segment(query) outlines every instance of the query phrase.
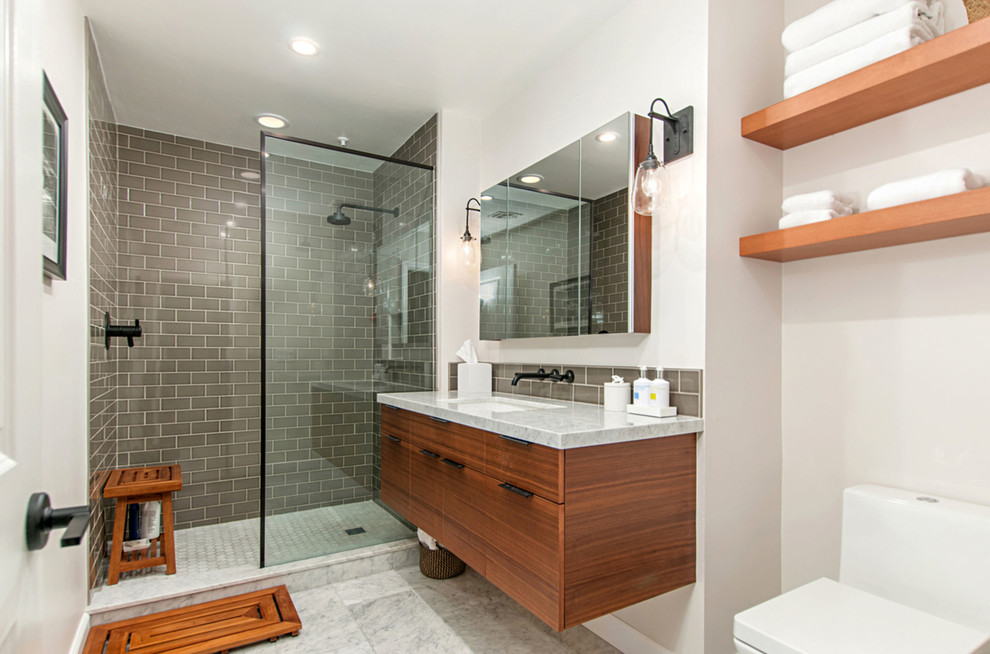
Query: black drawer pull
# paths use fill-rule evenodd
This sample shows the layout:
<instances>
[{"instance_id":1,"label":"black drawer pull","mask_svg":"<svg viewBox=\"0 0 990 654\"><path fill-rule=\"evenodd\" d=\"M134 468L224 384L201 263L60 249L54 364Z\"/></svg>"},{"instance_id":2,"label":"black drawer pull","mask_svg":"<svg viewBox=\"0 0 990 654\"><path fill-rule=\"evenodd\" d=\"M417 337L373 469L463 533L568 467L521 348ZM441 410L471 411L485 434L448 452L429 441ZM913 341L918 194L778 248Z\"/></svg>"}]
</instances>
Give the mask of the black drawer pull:
<instances>
[{"instance_id":1,"label":"black drawer pull","mask_svg":"<svg viewBox=\"0 0 990 654\"><path fill-rule=\"evenodd\" d=\"M517 487L512 485L508 483L503 483L499 485L500 487L510 491L527 498L532 497L533 493Z\"/></svg>"},{"instance_id":2,"label":"black drawer pull","mask_svg":"<svg viewBox=\"0 0 990 654\"><path fill-rule=\"evenodd\" d=\"M437 454L424 449L422 449L418 452L436 460L440 456Z\"/></svg>"},{"instance_id":3,"label":"black drawer pull","mask_svg":"<svg viewBox=\"0 0 990 654\"><path fill-rule=\"evenodd\" d=\"M396 410L400 410L399 407L397 407L393 405L383 404L382 406L389 409Z\"/></svg>"},{"instance_id":4,"label":"black drawer pull","mask_svg":"<svg viewBox=\"0 0 990 654\"><path fill-rule=\"evenodd\" d=\"M466 466L455 461L445 458L440 460L444 463L457 469L462 469Z\"/></svg>"},{"instance_id":5,"label":"black drawer pull","mask_svg":"<svg viewBox=\"0 0 990 654\"><path fill-rule=\"evenodd\" d=\"M428 416L430 420L437 422L446 424L451 422L452 421L433 416Z\"/></svg>"},{"instance_id":6,"label":"black drawer pull","mask_svg":"<svg viewBox=\"0 0 990 654\"><path fill-rule=\"evenodd\" d=\"M393 435L386 434L385 437L389 440L393 442L397 443L401 442L401 439Z\"/></svg>"},{"instance_id":7,"label":"black drawer pull","mask_svg":"<svg viewBox=\"0 0 990 654\"><path fill-rule=\"evenodd\" d=\"M517 444L528 446L532 445L532 443L528 441L504 435L498 435L499 438Z\"/></svg>"}]
</instances>

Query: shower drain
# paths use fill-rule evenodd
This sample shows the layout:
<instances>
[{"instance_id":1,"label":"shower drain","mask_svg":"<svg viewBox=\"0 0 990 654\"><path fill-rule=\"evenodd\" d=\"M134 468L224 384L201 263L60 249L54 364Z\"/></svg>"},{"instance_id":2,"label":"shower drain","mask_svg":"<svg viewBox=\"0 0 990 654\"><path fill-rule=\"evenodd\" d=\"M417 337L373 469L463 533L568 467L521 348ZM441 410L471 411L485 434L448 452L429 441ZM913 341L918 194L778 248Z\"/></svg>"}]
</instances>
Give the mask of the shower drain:
<instances>
[{"instance_id":1,"label":"shower drain","mask_svg":"<svg viewBox=\"0 0 990 654\"><path fill-rule=\"evenodd\" d=\"M345 533L349 535L355 535L363 533L367 533L363 527L354 527L356 528L345 529Z\"/></svg>"}]
</instances>

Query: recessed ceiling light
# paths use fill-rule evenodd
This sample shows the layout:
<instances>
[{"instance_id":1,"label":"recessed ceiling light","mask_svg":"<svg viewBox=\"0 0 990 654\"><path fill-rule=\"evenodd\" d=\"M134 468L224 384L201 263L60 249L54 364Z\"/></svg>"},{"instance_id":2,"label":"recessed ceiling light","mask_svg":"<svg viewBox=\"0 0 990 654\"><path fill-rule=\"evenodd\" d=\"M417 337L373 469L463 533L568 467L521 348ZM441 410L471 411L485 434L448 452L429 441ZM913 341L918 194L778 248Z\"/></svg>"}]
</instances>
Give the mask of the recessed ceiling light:
<instances>
[{"instance_id":1,"label":"recessed ceiling light","mask_svg":"<svg viewBox=\"0 0 990 654\"><path fill-rule=\"evenodd\" d=\"M492 196L488 195L483 195L479 198L483 201L489 201L493 199Z\"/></svg>"},{"instance_id":2,"label":"recessed ceiling light","mask_svg":"<svg viewBox=\"0 0 990 654\"><path fill-rule=\"evenodd\" d=\"M289 45L293 52L303 56L314 56L318 54L320 49L317 43L305 37L296 37L291 40Z\"/></svg>"},{"instance_id":3,"label":"recessed ceiling light","mask_svg":"<svg viewBox=\"0 0 990 654\"><path fill-rule=\"evenodd\" d=\"M251 180L255 180L260 179L260 174L256 172L248 170L244 170L239 173L239 176L245 179Z\"/></svg>"},{"instance_id":4,"label":"recessed ceiling light","mask_svg":"<svg viewBox=\"0 0 990 654\"><path fill-rule=\"evenodd\" d=\"M526 174L518 177L518 181L522 183L529 184L534 184L538 183L544 179L541 175L535 174Z\"/></svg>"},{"instance_id":5,"label":"recessed ceiling light","mask_svg":"<svg viewBox=\"0 0 990 654\"><path fill-rule=\"evenodd\" d=\"M610 131L606 131L596 135L596 140L603 143L609 143L614 141L618 139L618 134L614 132Z\"/></svg>"},{"instance_id":6,"label":"recessed ceiling light","mask_svg":"<svg viewBox=\"0 0 990 654\"><path fill-rule=\"evenodd\" d=\"M263 127L271 129L280 129L288 126L288 122L285 118L275 114L265 113L256 116L256 121Z\"/></svg>"}]
</instances>

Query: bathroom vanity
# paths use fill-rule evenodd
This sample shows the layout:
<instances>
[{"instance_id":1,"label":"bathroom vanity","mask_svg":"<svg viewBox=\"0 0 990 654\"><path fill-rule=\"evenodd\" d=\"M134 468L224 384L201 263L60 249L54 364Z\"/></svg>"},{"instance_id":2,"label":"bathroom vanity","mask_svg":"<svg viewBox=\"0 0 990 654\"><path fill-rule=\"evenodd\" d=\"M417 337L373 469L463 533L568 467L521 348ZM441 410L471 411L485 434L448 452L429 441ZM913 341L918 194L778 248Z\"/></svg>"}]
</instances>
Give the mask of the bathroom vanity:
<instances>
[{"instance_id":1,"label":"bathroom vanity","mask_svg":"<svg viewBox=\"0 0 990 654\"><path fill-rule=\"evenodd\" d=\"M536 402L498 394L489 398L458 398L456 393L425 392L378 395L381 405L381 501L426 532L557 631L695 582L696 438L703 425L699 418L657 419L604 411L600 406L566 402Z\"/></svg>"}]
</instances>

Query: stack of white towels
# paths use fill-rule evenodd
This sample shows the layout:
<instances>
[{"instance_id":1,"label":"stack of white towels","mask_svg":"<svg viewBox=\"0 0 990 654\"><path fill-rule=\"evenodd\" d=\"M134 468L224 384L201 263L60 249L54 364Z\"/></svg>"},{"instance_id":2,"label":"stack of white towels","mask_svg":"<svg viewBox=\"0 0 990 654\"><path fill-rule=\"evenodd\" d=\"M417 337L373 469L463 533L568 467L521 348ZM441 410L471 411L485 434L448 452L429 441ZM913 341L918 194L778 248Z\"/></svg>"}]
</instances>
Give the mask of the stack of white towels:
<instances>
[{"instance_id":1,"label":"stack of white towels","mask_svg":"<svg viewBox=\"0 0 990 654\"><path fill-rule=\"evenodd\" d=\"M825 190L787 197L782 204L784 215L779 221L779 228L782 229L826 221L838 217L847 216L855 212L857 208L855 201L852 197L830 190Z\"/></svg>"},{"instance_id":2,"label":"stack of white towels","mask_svg":"<svg viewBox=\"0 0 990 654\"><path fill-rule=\"evenodd\" d=\"M834 0L807 16L793 22L784 29L781 41L788 53L785 66L784 98L789 98L944 34L944 8L941 0Z\"/></svg>"},{"instance_id":3,"label":"stack of white towels","mask_svg":"<svg viewBox=\"0 0 990 654\"><path fill-rule=\"evenodd\" d=\"M887 183L871 191L867 197L867 209L871 211L961 193L986 186L986 180L981 176L965 168L956 168L938 171L927 175Z\"/></svg>"}]
</instances>

